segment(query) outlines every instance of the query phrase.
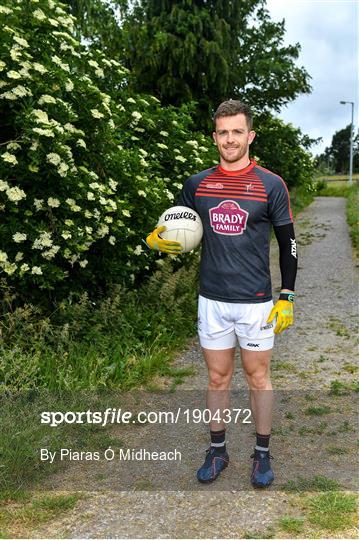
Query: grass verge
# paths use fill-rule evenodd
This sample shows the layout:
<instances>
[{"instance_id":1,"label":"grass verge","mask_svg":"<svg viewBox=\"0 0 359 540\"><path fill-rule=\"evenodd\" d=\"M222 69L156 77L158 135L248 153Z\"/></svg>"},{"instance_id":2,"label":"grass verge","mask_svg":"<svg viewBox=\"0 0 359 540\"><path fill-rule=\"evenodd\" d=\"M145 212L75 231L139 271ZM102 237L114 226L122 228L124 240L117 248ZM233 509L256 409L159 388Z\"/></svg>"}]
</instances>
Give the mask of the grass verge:
<instances>
[{"instance_id":1,"label":"grass verge","mask_svg":"<svg viewBox=\"0 0 359 540\"><path fill-rule=\"evenodd\" d=\"M43 411L81 411L92 410L99 411L118 405L120 396L116 393L106 392L34 392L21 393L12 397L0 397L0 430L1 434L0 445L0 502L23 494L26 489L41 489L40 484L44 477L66 467L69 462L61 460L59 455L61 448L72 448L78 451L102 451L110 446L114 448L122 446L122 441L111 434L111 426L102 427L101 424L63 424L56 427L41 423L40 416ZM39 451L43 448L56 452L56 458L52 464L42 459Z\"/></svg>"},{"instance_id":2,"label":"grass verge","mask_svg":"<svg viewBox=\"0 0 359 540\"><path fill-rule=\"evenodd\" d=\"M322 480L316 482L317 486L325 490L320 493L314 495L307 492L302 493L290 501L290 505L295 509L295 515L288 515L282 516L278 522L279 529L290 534L290 538L330 538L334 535L340 534L341 538L357 538L355 528L358 518L357 505L358 499L357 494L349 493L338 491L333 481L327 483ZM301 487L306 488L308 484L303 482Z\"/></svg>"},{"instance_id":3,"label":"grass verge","mask_svg":"<svg viewBox=\"0 0 359 540\"><path fill-rule=\"evenodd\" d=\"M22 498L22 505L18 505L18 500L10 499L3 503L0 509L0 538L9 538L14 537L21 538L25 538L29 530L39 526L57 517L63 513L74 508L76 503L83 495L75 493L73 494L55 494L36 496L27 496L26 499Z\"/></svg>"},{"instance_id":4,"label":"grass verge","mask_svg":"<svg viewBox=\"0 0 359 540\"><path fill-rule=\"evenodd\" d=\"M156 372L171 376L167 369L176 352L196 330L198 256L191 259L191 264L174 272L169 259L165 260L160 271L156 272L139 290L129 291L117 287L111 296L94 305L85 294L78 304L63 303L49 316L44 316L33 306L25 306L12 311L10 303L0 322L2 341L0 345L0 393L26 391L36 388L75 390L81 389L110 388L128 389L146 383Z\"/></svg>"},{"instance_id":5,"label":"grass verge","mask_svg":"<svg viewBox=\"0 0 359 540\"><path fill-rule=\"evenodd\" d=\"M300 187L295 187L291 189L290 194L291 207L294 217L302 210L307 206L314 200L315 190L310 190L305 186L298 186Z\"/></svg>"},{"instance_id":6,"label":"grass verge","mask_svg":"<svg viewBox=\"0 0 359 540\"><path fill-rule=\"evenodd\" d=\"M317 194L321 196L334 196L347 197L347 219L350 229L350 233L354 247L358 255L359 252L359 181L356 179L350 187L347 182L328 182L320 181L317 185Z\"/></svg>"}]
</instances>

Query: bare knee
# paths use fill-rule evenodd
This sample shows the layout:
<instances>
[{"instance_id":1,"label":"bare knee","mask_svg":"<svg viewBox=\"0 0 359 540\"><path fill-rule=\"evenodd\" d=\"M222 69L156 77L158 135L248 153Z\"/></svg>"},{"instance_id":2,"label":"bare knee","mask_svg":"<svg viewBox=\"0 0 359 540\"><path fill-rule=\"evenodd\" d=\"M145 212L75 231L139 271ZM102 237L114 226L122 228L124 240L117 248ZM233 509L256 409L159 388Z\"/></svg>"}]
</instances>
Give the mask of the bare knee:
<instances>
[{"instance_id":1,"label":"bare knee","mask_svg":"<svg viewBox=\"0 0 359 540\"><path fill-rule=\"evenodd\" d=\"M216 371L210 371L209 374L209 381L208 386L210 390L225 390L229 388L231 379L231 373L227 373Z\"/></svg>"},{"instance_id":2,"label":"bare knee","mask_svg":"<svg viewBox=\"0 0 359 540\"><path fill-rule=\"evenodd\" d=\"M270 379L269 374L266 370L260 369L262 370L257 370L250 373L246 373L248 383L250 388L256 390L264 390L268 389L268 385L270 384Z\"/></svg>"}]
</instances>

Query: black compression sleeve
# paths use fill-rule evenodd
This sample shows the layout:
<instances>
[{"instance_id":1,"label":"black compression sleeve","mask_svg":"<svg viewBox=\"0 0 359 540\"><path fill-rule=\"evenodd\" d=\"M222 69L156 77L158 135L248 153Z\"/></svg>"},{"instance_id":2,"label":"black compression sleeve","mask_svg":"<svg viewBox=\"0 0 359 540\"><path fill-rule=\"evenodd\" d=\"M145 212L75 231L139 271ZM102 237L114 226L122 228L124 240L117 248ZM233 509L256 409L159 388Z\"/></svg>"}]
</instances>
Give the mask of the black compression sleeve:
<instances>
[{"instance_id":1,"label":"black compression sleeve","mask_svg":"<svg viewBox=\"0 0 359 540\"><path fill-rule=\"evenodd\" d=\"M279 259L282 281L281 288L294 291L297 268L297 252L295 236L293 223L280 226L273 226L274 231L278 242L280 254L280 261Z\"/></svg>"}]
</instances>

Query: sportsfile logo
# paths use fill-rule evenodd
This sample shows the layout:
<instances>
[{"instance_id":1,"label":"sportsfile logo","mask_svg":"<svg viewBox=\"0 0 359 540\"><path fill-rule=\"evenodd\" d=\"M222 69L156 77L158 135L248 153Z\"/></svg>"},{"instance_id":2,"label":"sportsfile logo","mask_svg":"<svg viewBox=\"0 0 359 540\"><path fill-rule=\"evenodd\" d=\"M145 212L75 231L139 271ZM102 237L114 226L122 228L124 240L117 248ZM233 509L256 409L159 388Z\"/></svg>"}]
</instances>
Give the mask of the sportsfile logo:
<instances>
[{"instance_id":1,"label":"sportsfile logo","mask_svg":"<svg viewBox=\"0 0 359 540\"><path fill-rule=\"evenodd\" d=\"M291 238L290 237L291 245L291 255L295 258L297 258L297 253L296 240Z\"/></svg>"},{"instance_id":2,"label":"sportsfile logo","mask_svg":"<svg viewBox=\"0 0 359 540\"><path fill-rule=\"evenodd\" d=\"M215 233L227 235L242 235L246 227L249 213L242 209L237 202L230 200L225 200L215 207L209 210L211 225Z\"/></svg>"}]
</instances>

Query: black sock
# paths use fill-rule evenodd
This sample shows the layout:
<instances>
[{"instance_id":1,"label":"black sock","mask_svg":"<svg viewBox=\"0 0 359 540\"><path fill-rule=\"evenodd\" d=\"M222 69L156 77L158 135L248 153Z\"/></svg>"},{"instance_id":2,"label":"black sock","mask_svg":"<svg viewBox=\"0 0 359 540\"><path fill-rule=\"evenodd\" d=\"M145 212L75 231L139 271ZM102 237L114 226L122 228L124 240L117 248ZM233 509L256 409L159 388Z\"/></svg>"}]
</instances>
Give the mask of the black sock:
<instances>
[{"instance_id":1,"label":"black sock","mask_svg":"<svg viewBox=\"0 0 359 540\"><path fill-rule=\"evenodd\" d=\"M225 429L223 429L218 431L214 431L210 430L211 442L211 447L216 449L214 450L219 453L223 453L226 451L225 436Z\"/></svg>"},{"instance_id":2,"label":"black sock","mask_svg":"<svg viewBox=\"0 0 359 540\"><path fill-rule=\"evenodd\" d=\"M255 449L257 450L264 451L268 451L269 449L270 434L266 435L262 435L258 433L256 433L256 444Z\"/></svg>"}]
</instances>

